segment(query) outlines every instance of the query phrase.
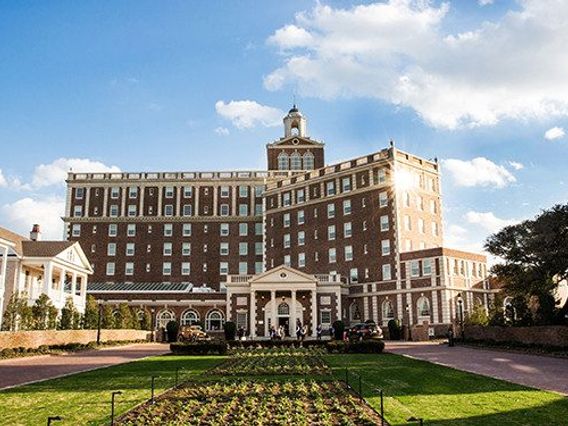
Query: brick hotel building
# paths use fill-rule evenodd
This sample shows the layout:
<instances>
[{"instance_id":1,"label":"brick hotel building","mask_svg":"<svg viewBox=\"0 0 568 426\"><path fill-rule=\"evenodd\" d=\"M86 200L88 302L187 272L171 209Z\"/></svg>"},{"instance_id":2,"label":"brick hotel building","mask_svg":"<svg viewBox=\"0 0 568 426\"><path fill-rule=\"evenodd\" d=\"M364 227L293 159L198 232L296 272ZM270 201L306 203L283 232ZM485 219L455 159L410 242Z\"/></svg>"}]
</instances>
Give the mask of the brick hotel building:
<instances>
[{"instance_id":1,"label":"brick hotel building","mask_svg":"<svg viewBox=\"0 0 568 426\"><path fill-rule=\"evenodd\" d=\"M314 334L317 323L326 327L339 318L350 324L372 319L383 326L396 317L408 325L429 323L430 333L443 334L452 322L477 304L487 306L493 292L487 279L486 259L482 255L444 248L439 164L399 150L393 145L372 154L328 166L324 161L324 144L307 136L305 117L294 106L284 118L284 137L267 144L267 171L128 173L69 173L65 221L68 239L80 242L95 271L87 290L103 303L125 303L152 312L157 328L174 319L184 324L202 322L209 331L221 329L224 320L234 321L252 336L266 336L271 325L290 327L299 319Z\"/></svg>"}]
</instances>

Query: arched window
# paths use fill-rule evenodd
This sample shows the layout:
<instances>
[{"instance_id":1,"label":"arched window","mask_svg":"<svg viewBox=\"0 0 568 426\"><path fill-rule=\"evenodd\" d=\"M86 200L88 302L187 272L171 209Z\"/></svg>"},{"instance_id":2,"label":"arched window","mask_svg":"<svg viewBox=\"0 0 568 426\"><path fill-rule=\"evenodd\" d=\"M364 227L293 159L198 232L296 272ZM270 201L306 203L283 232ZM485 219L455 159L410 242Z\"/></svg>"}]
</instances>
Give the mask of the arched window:
<instances>
[{"instance_id":1,"label":"arched window","mask_svg":"<svg viewBox=\"0 0 568 426\"><path fill-rule=\"evenodd\" d=\"M293 170L301 170L302 168L302 161L301 156L299 153L295 152L290 156L290 169Z\"/></svg>"},{"instance_id":2,"label":"arched window","mask_svg":"<svg viewBox=\"0 0 568 426\"><path fill-rule=\"evenodd\" d=\"M314 168L314 156L311 152L307 152L303 155L304 169L305 170L313 170Z\"/></svg>"},{"instance_id":3,"label":"arched window","mask_svg":"<svg viewBox=\"0 0 568 426\"><path fill-rule=\"evenodd\" d=\"M280 303L277 309L278 315L289 315L290 313L290 308L288 304L286 303Z\"/></svg>"},{"instance_id":4,"label":"arched window","mask_svg":"<svg viewBox=\"0 0 568 426\"><path fill-rule=\"evenodd\" d=\"M395 316L393 306L390 300L385 300L382 305L382 318L383 320L387 320L394 319Z\"/></svg>"},{"instance_id":5,"label":"arched window","mask_svg":"<svg viewBox=\"0 0 568 426\"><path fill-rule=\"evenodd\" d=\"M141 309L137 311L136 316L136 317L141 329L144 329L145 323L146 312L142 309Z\"/></svg>"},{"instance_id":6,"label":"arched window","mask_svg":"<svg viewBox=\"0 0 568 426\"><path fill-rule=\"evenodd\" d=\"M420 297L417 302L417 305L418 317L429 317L430 315L430 304L429 300L425 297Z\"/></svg>"},{"instance_id":7,"label":"arched window","mask_svg":"<svg viewBox=\"0 0 568 426\"><path fill-rule=\"evenodd\" d=\"M193 310L187 310L182 314L180 322L182 326L188 326L197 324L199 321L199 316L197 312Z\"/></svg>"},{"instance_id":8,"label":"arched window","mask_svg":"<svg viewBox=\"0 0 568 426\"><path fill-rule=\"evenodd\" d=\"M222 330L223 326L223 315L220 311L216 310L212 310L207 313L205 323L205 327L207 331L218 331Z\"/></svg>"},{"instance_id":9,"label":"arched window","mask_svg":"<svg viewBox=\"0 0 568 426\"><path fill-rule=\"evenodd\" d=\"M350 320L353 322L362 320L361 319L361 317L358 305L354 302L349 306Z\"/></svg>"},{"instance_id":10,"label":"arched window","mask_svg":"<svg viewBox=\"0 0 568 426\"><path fill-rule=\"evenodd\" d=\"M171 321L175 321L175 317L174 313L168 310L165 310L160 312L157 316L156 325L158 329L166 327L167 323Z\"/></svg>"},{"instance_id":11,"label":"arched window","mask_svg":"<svg viewBox=\"0 0 568 426\"><path fill-rule=\"evenodd\" d=\"M278 156L278 169L281 170L289 170L289 158L287 154L283 152L281 152Z\"/></svg>"}]
</instances>

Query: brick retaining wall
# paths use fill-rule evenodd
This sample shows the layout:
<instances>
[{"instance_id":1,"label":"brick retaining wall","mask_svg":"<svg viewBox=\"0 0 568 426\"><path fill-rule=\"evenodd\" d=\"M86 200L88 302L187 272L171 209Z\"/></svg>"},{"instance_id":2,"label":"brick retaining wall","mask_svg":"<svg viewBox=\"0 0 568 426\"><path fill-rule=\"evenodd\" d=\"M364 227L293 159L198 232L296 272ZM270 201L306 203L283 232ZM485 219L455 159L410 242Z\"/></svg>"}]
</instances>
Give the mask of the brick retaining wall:
<instances>
[{"instance_id":1,"label":"brick retaining wall","mask_svg":"<svg viewBox=\"0 0 568 426\"><path fill-rule=\"evenodd\" d=\"M80 343L85 344L97 340L97 330L43 330L41 331L0 332L0 349L21 347L30 348L36 348L42 345L60 345L72 343ZM118 341L141 340L149 340L151 332L143 330L124 330L106 329L101 331L101 341Z\"/></svg>"},{"instance_id":2,"label":"brick retaining wall","mask_svg":"<svg viewBox=\"0 0 568 426\"><path fill-rule=\"evenodd\" d=\"M568 326L545 326L523 327L506 327L490 326L486 327L480 326L466 326L464 332L465 338L478 341L490 341L502 343L518 343L527 345L550 346L562 348L568 348Z\"/></svg>"}]
</instances>

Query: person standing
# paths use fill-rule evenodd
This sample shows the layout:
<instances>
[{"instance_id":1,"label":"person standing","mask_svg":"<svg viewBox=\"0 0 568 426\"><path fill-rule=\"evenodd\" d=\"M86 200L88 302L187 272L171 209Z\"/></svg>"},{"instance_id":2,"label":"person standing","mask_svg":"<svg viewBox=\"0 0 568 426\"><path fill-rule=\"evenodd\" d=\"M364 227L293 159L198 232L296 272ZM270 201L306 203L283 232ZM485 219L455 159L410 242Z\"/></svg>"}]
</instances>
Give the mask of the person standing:
<instances>
[{"instance_id":1,"label":"person standing","mask_svg":"<svg viewBox=\"0 0 568 426\"><path fill-rule=\"evenodd\" d=\"M297 340L301 340L302 329L302 325L299 319L298 318L296 325L296 334Z\"/></svg>"},{"instance_id":2,"label":"person standing","mask_svg":"<svg viewBox=\"0 0 568 426\"><path fill-rule=\"evenodd\" d=\"M321 340L322 336L322 325L320 324L318 324L317 329L316 327L317 340Z\"/></svg>"}]
</instances>

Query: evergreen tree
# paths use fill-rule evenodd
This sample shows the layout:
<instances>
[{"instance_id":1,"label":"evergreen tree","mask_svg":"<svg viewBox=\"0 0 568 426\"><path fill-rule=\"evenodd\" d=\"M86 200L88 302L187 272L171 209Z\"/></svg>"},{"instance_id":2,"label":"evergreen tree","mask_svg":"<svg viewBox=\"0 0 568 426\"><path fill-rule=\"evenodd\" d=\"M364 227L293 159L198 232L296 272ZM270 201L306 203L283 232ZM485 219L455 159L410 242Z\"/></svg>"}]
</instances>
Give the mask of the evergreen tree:
<instances>
[{"instance_id":1,"label":"evergreen tree","mask_svg":"<svg viewBox=\"0 0 568 426\"><path fill-rule=\"evenodd\" d=\"M33 330L43 330L51 328L55 328L56 321L57 315L57 309L53 306L51 301L49 297L45 294L41 294L38 298L35 303L31 308L32 312ZM52 310L55 309L55 312Z\"/></svg>"},{"instance_id":2,"label":"evergreen tree","mask_svg":"<svg viewBox=\"0 0 568 426\"><path fill-rule=\"evenodd\" d=\"M128 329L135 328L134 323L134 319L130 307L125 303L121 303L118 308L118 313L117 317L116 328L123 329Z\"/></svg>"},{"instance_id":3,"label":"evergreen tree","mask_svg":"<svg viewBox=\"0 0 568 426\"><path fill-rule=\"evenodd\" d=\"M106 329L112 329L116 328L116 323L114 314L114 310L112 306L108 304L104 304L106 305L103 305L102 315L101 328Z\"/></svg>"},{"instance_id":4,"label":"evergreen tree","mask_svg":"<svg viewBox=\"0 0 568 426\"><path fill-rule=\"evenodd\" d=\"M10 331L27 330L30 326L30 309L27 304L27 301L16 294L13 294L10 299L7 305L3 316L2 331Z\"/></svg>"},{"instance_id":5,"label":"evergreen tree","mask_svg":"<svg viewBox=\"0 0 568 426\"><path fill-rule=\"evenodd\" d=\"M85 312L83 318L83 329L97 329L98 327L99 307L95 298L91 295L87 295L86 299L86 303Z\"/></svg>"},{"instance_id":6,"label":"evergreen tree","mask_svg":"<svg viewBox=\"0 0 568 426\"><path fill-rule=\"evenodd\" d=\"M74 305L72 297L68 297L64 306L61 311L61 314L59 324L59 329L66 330L78 328L76 324L78 312Z\"/></svg>"}]
</instances>

